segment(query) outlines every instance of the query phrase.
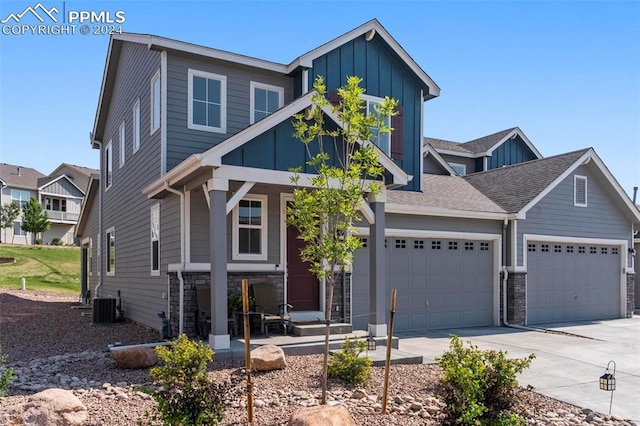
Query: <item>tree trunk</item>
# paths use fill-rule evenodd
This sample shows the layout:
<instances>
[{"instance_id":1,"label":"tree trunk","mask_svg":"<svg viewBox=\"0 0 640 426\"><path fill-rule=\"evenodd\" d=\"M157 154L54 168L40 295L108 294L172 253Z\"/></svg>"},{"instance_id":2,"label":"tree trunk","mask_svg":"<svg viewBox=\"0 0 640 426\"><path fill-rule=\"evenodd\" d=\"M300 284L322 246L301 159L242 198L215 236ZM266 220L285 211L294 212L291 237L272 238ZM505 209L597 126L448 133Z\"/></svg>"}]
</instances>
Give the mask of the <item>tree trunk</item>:
<instances>
[{"instance_id":1,"label":"tree trunk","mask_svg":"<svg viewBox=\"0 0 640 426\"><path fill-rule=\"evenodd\" d=\"M329 342L330 334L330 325L332 310L331 311L335 278L335 272L332 272L329 278L327 276L327 299L325 308L325 341L323 359L322 382L322 391L321 404L326 404L327 383L328 369Z\"/></svg>"}]
</instances>

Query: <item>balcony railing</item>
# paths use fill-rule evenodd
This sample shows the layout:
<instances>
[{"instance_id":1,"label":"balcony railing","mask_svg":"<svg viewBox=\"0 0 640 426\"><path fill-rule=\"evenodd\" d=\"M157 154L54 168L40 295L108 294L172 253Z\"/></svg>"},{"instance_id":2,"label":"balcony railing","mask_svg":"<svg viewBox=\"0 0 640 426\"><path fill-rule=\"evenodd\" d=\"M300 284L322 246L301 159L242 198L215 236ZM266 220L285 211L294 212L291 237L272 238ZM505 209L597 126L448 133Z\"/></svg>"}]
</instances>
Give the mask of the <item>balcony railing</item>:
<instances>
[{"instance_id":1,"label":"balcony railing","mask_svg":"<svg viewBox=\"0 0 640 426\"><path fill-rule=\"evenodd\" d=\"M77 222L79 218L79 213L74 213L52 210L45 210L48 216L49 220L56 221L60 221Z\"/></svg>"}]
</instances>

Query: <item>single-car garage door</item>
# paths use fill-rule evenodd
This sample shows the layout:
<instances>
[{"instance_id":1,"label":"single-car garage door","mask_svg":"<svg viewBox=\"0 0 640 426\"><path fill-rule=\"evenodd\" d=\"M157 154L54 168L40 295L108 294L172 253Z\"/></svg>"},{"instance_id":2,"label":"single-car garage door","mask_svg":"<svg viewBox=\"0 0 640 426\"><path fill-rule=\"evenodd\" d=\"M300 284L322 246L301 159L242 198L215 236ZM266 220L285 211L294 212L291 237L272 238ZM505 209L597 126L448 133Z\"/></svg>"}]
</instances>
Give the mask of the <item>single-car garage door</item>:
<instances>
[{"instance_id":1,"label":"single-car garage door","mask_svg":"<svg viewBox=\"0 0 640 426\"><path fill-rule=\"evenodd\" d=\"M387 307L391 288L397 288L397 299L394 330L401 331L492 325L494 308L493 302L494 288L494 243L490 241L440 239L434 238L405 238L387 237L385 253L387 277L386 302ZM352 279L352 322L355 329L367 329L369 318L369 248L365 247L355 252ZM383 312L385 319L389 312ZM364 237L365 246L368 239Z\"/></svg>"},{"instance_id":2,"label":"single-car garage door","mask_svg":"<svg viewBox=\"0 0 640 426\"><path fill-rule=\"evenodd\" d=\"M530 324L567 321L618 318L620 314L620 298L621 262L619 248L612 246L530 241L527 245L527 322Z\"/></svg>"}]
</instances>

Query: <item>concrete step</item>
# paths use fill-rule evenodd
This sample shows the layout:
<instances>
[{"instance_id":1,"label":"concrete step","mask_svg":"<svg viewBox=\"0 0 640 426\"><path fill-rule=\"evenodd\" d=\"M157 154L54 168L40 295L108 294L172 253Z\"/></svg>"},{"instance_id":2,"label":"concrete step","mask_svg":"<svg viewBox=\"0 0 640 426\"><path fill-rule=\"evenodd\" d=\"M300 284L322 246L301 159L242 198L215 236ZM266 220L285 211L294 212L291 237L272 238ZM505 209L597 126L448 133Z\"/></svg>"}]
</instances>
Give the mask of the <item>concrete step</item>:
<instances>
[{"instance_id":1,"label":"concrete step","mask_svg":"<svg viewBox=\"0 0 640 426\"><path fill-rule=\"evenodd\" d=\"M325 324L316 322L299 322L295 323L292 323L291 329L294 336L324 336L326 327ZM330 335L339 334L347 334L352 332L352 325L347 323L332 323L330 326Z\"/></svg>"}]
</instances>

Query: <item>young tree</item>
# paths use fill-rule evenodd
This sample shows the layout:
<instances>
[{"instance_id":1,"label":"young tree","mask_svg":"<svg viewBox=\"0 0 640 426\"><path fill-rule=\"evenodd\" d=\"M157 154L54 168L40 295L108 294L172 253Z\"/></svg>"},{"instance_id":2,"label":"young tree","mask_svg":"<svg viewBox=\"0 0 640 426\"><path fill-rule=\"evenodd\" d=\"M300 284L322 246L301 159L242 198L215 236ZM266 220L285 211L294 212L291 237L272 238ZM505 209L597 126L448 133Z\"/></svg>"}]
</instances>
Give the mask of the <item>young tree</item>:
<instances>
[{"instance_id":1,"label":"young tree","mask_svg":"<svg viewBox=\"0 0 640 426\"><path fill-rule=\"evenodd\" d=\"M15 220L19 215L20 211L20 207L18 203L13 202L9 204L6 204L0 208L0 226L4 231L4 239L6 243L6 229L12 227Z\"/></svg>"},{"instance_id":2,"label":"young tree","mask_svg":"<svg viewBox=\"0 0 640 426\"><path fill-rule=\"evenodd\" d=\"M23 206L23 216L22 229L33 234L35 240L36 234L47 231L50 227L50 223L46 212L42 210L40 203L34 198L30 198L27 204Z\"/></svg>"},{"instance_id":3,"label":"young tree","mask_svg":"<svg viewBox=\"0 0 640 426\"><path fill-rule=\"evenodd\" d=\"M366 195L378 193L382 187L384 170L378 160L378 154L371 141L376 141L382 133L389 133L393 130L385 125L398 103L387 97L374 112L367 112L362 96L365 91L360 85L362 79L352 76L347 78L347 84L337 90L341 102L332 104L326 97L326 87L321 76L314 83L313 105L309 111L295 116L294 126L295 130L294 136L305 145L309 160L307 164L315 170L315 176L311 178L309 187L301 187L300 180L301 167L294 170L292 180L296 186L292 202L287 210L287 222L300 231L299 238L307 243L300 251L301 260L310 263L310 271L320 280L324 280L326 284L325 328L325 342L322 375L322 404L326 403L327 373L331 311L334 285L339 274L351 264L354 251L363 245L357 237L354 223L361 220L360 211ZM337 122L337 130L325 121L325 113L327 109Z\"/></svg>"}]
</instances>

